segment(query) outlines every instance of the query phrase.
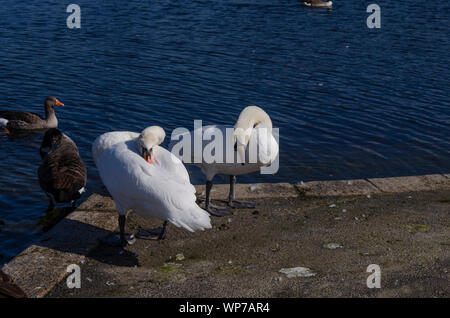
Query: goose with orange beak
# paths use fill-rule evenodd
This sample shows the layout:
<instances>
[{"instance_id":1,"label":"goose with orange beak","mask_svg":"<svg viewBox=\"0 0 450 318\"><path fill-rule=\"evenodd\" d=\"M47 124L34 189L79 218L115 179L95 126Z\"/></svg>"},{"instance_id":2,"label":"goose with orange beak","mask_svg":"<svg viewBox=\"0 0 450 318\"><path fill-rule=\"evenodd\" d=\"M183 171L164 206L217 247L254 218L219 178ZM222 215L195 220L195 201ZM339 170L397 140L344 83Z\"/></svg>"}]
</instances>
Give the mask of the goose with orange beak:
<instances>
[{"instance_id":1,"label":"goose with orange beak","mask_svg":"<svg viewBox=\"0 0 450 318\"><path fill-rule=\"evenodd\" d=\"M58 128L58 121L55 114L54 108L58 106L64 106L64 104L54 97L47 97L44 103L45 113L45 118L35 113L22 111L4 110L0 110L0 127L4 129L6 133L11 134L16 132L38 130L43 129Z\"/></svg>"}]
</instances>

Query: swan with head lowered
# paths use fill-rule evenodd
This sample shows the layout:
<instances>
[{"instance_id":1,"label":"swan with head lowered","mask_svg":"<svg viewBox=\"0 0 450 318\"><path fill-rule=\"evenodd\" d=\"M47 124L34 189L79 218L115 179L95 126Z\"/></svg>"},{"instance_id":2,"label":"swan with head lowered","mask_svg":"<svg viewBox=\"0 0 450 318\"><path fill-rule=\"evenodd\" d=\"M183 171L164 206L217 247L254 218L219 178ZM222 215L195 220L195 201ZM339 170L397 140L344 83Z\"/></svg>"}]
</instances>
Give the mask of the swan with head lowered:
<instances>
[{"instance_id":1,"label":"swan with head lowered","mask_svg":"<svg viewBox=\"0 0 450 318\"><path fill-rule=\"evenodd\" d=\"M55 114L54 107L59 106L64 106L64 104L54 97L47 97L44 104L45 112L45 118L43 118L39 115L31 112L20 111L4 110L0 110L0 125L8 134L17 132L35 130L41 129L58 128L58 121Z\"/></svg>"},{"instance_id":2,"label":"swan with head lowered","mask_svg":"<svg viewBox=\"0 0 450 318\"><path fill-rule=\"evenodd\" d=\"M137 236L144 239L164 239L166 225L168 221L191 232L211 228L210 218L208 213L199 207L196 203L195 188L190 182L188 173L182 162L165 149L159 146L165 138L165 132L161 127L152 126L143 130L141 134L130 132L114 132L106 133L98 137L94 143L92 149L94 160L104 184L114 200L119 217L119 223L120 235L118 243L122 246L126 245L125 229L126 213L130 209L142 217L149 218L158 218L164 221L162 228L151 230L142 230Z\"/></svg>"},{"instance_id":3,"label":"swan with head lowered","mask_svg":"<svg viewBox=\"0 0 450 318\"><path fill-rule=\"evenodd\" d=\"M263 167L268 166L278 158L278 144L272 133L272 123L268 114L258 106L248 106L241 112L235 126L212 125L200 127L190 132L175 134L169 147L174 155L182 158L185 163L192 164L200 168L206 177L206 196L205 209L214 216L223 216L231 213L230 208L211 205L210 193L213 185L212 180L216 174L230 175L230 187L227 205L232 208L254 208L256 203L235 200L235 192L236 176L258 171ZM201 147L201 158L195 150L195 142L198 135L203 136ZM214 160L207 159L203 154L211 152L213 142L218 146L214 152ZM180 150L187 145L191 148L187 157L183 150L182 156ZM233 132L227 134L227 130Z\"/></svg>"}]
</instances>

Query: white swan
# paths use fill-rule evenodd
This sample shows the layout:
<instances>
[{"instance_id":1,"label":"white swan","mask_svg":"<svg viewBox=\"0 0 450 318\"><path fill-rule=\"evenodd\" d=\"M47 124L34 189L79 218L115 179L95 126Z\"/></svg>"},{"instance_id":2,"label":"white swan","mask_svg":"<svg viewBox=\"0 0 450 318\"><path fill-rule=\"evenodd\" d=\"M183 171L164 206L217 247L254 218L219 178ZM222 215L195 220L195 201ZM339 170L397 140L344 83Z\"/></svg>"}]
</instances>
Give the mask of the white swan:
<instances>
[{"instance_id":1,"label":"white swan","mask_svg":"<svg viewBox=\"0 0 450 318\"><path fill-rule=\"evenodd\" d=\"M169 221L176 226L192 231L211 228L210 215L196 204L195 189L190 182L188 173L182 162L165 149L159 146L165 138L164 130L160 127L152 126L145 129L141 134L130 132L114 132L106 133L98 137L94 143L92 149L93 157L103 182L114 200L119 217L120 237L120 243L123 247L126 243L124 230L126 212L131 209L140 216L148 218L153 217L164 220L164 226L155 230L141 231L138 236L148 239L163 238L167 221Z\"/></svg>"},{"instance_id":2,"label":"white swan","mask_svg":"<svg viewBox=\"0 0 450 318\"><path fill-rule=\"evenodd\" d=\"M257 106L248 106L241 113L234 127L233 133L227 136L226 132L227 128L233 129L233 126L210 125L202 127L190 132L180 134L175 136L169 146L173 154L183 159L185 163L192 164L201 168L206 177L206 196L205 209L211 214L217 216L227 215L231 213L230 209L211 205L210 200L210 193L212 186L212 180L216 174L223 174L230 175L230 189L228 201L228 206L234 208L252 208L257 205L251 202L235 201L235 191L236 175L246 174L260 170L260 168L268 165L277 159L278 153L278 144L272 133L272 123L270 118L264 110ZM223 138L219 144L222 145L223 152L215 158L220 160L220 162L205 161L204 156L199 157L194 148L195 134L208 135L208 131L213 134L215 129L220 130L220 134ZM189 159L179 153L180 147L184 144L183 139L188 137L191 148ZM235 147L231 148L233 160L230 164L226 160L227 148L227 142ZM203 154L212 141L203 139L201 153ZM250 161L250 153L253 148L257 150L257 160ZM238 158L245 158L245 164L241 163Z\"/></svg>"}]
</instances>

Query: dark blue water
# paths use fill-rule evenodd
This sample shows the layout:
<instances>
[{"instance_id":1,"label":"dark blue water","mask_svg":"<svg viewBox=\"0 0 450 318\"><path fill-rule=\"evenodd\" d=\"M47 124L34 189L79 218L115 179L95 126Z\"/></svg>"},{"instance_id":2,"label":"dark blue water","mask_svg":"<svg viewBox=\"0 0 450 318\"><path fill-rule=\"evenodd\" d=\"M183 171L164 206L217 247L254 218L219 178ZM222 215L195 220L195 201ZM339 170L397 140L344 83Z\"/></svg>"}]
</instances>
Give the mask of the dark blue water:
<instances>
[{"instance_id":1,"label":"dark blue water","mask_svg":"<svg viewBox=\"0 0 450 318\"><path fill-rule=\"evenodd\" d=\"M88 193L104 191L91 157L90 145L100 133L115 130L140 131L148 125L161 125L168 134L177 127L193 128L193 119L202 119L205 124L233 124L242 108L253 103L269 112L275 126L280 128L280 171L273 176L255 174L238 178L242 182L270 182L392 176L450 172L450 162L449 33L449 3L444 1L429 3L417 0L403 1L377 1L382 11L382 28L377 30L367 29L366 1L336 1L332 11L305 8L299 1L232 0L200 1L167 1L75 0L81 7L82 29L74 30L66 28L66 2L57 0L3 0L0 6L0 109L16 109L43 112L42 103L46 95L57 96L67 107L56 109L61 129L75 140L88 167ZM40 161L38 149L42 136L37 134L24 138L14 139L0 133L0 219L7 224L0 229L0 263L6 261L29 245L41 233L37 223L47 206L46 198L39 188L36 171ZM203 177L196 168L190 168L193 183L203 183Z\"/></svg>"}]
</instances>

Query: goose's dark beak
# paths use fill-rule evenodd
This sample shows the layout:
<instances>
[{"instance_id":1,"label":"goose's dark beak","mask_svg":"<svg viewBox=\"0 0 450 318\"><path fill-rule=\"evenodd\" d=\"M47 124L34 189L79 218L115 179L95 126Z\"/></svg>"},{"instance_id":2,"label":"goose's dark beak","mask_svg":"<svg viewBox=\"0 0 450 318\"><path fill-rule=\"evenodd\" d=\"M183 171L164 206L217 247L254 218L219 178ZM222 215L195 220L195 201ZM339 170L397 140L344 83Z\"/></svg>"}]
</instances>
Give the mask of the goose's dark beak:
<instances>
[{"instance_id":1,"label":"goose's dark beak","mask_svg":"<svg viewBox=\"0 0 450 318\"><path fill-rule=\"evenodd\" d=\"M64 104L60 102L60 101L56 99L55 105L58 106L64 106Z\"/></svg>"}]
</instances>

